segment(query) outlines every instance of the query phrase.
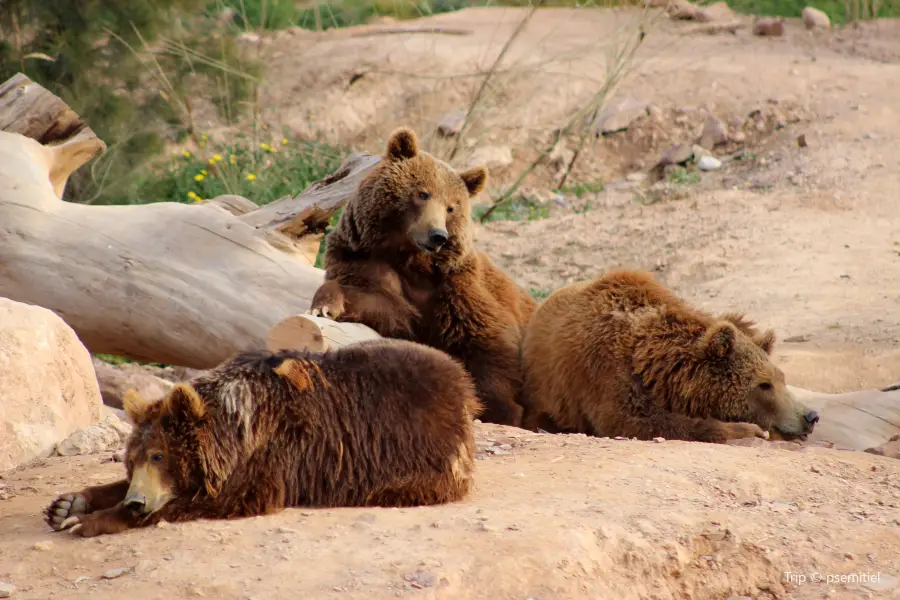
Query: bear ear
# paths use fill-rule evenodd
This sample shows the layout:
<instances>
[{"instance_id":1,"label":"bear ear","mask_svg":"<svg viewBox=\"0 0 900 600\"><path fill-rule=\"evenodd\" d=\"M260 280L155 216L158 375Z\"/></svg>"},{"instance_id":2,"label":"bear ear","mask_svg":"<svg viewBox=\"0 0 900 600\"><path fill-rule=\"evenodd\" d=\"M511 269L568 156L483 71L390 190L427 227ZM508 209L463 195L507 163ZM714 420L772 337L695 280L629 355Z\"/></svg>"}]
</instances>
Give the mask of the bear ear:
<instances>
[{"instance_id":1,"label":"bear ear","mask_svg":"<svg viewBox=\"0 0 900 600\"><path fill-rule=\"evenodd\" d=\"M480 165L466 170L460 173L460 175L464 182L468 191L470 197L473 197L482 191L486 185L488 174L485 167Z\"/></svg>"},{"instance_id":2,"label":"bear ear","mask_svg":"<svg viewBox=\"0 0 900 600\"><path fill-rule=\"evenodd\" d=\"M125 393L123 399L123 409L134 424L138 424L144 421L147 415L147 408L148 404L136 390L132 389L128 389Z\"/></svg>"},{"instance_id":3,"label":"bear ear","mask_svg":"<svg viewBox=\"0 0 900 600\"><path fill-rule=\"evenodd\" d=\"M418 144L417 137L414 131L406 127L402 127L395 130L391 135L388 141L386 157L390 160L405 160L413 158L418 155Z\"/></svg>"},{"instance_id":4,"label":"bear ear","mask_svg":"<svg viewBox=\"0 0 900 600\"><path fill-rule=\"evenodd\" d=\"M179 383L172 388L165 400L166 406L168 412L181 414L193 419L203 419L207 414L205 402L199 395L194 387L188 383Z\"/></svg>"},{"instance_id":5,"label":"bear ear","mask_svg":"<svg viewBox=\"0 0 900 600\"><path fill-rule=\"evenodd\" d=\"M725 321L716 324L708 329L701 341L701 346L706 356L716 359L720 359L728 357L732 352L734 348L736 335L736 328L732 323Z\"/></svg>"},{"instance_id":6,"label":"bear ear","mask_svg":"<svg viewBox=\"0 0 900 600\"><path fill-rule=\"evenodd\" d=\"M755 342L766 354L771 355L776 341L776 335L773 329L768 329L760 336L754 340Z\"/></svg>"}]
</instances>

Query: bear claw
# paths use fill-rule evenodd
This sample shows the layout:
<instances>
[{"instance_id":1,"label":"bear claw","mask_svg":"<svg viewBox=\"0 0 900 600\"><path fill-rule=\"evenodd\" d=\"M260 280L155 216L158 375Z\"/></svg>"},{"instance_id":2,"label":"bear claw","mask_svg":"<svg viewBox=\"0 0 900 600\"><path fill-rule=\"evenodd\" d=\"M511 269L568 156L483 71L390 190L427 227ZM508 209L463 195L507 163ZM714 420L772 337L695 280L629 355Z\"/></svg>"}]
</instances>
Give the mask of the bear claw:
<instances>
[{"instance_id":1,"label":"bear claw","mask_svg":"<svg viewBox=\"0 0 900 600\"><path fill-rule=\"evenodd\" d=\"M64 529L72 524L72 519L77 519L88 512L88 507L87 502L84 496L80 494L64 494L57 497L44 511L44 519L50 527L57 531Z\"/></svg>"}]
</instances>

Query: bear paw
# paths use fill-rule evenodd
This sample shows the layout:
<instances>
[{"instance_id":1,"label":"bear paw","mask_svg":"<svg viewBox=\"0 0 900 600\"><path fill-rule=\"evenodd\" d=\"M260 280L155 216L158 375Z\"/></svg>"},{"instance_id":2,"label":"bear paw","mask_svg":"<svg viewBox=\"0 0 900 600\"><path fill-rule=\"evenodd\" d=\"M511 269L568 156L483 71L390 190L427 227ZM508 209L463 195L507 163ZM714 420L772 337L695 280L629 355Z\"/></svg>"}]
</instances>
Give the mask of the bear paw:
<instances>
[{"instance_id":1,"label":"bear paw","mask_svg":"<svg viewBox=\"0 0 900 600\"><path fill-rule=\"evenodd\" d=\"M44 511L44 520L56 531L60 531L76 524L78 518L87 514L90 508L86 498L81 493L69 493L58 496Z\"/></svg>"},{"instance_id":2,"label":"bear paw","mask_svg":"<svg viewBox=\"0 0 900 600\"><path fill-rule=\"evenodd\" d=\"M757 425L752 423L729 423L725 425L726 439L758 438L769 439L769 433Z\"/></svg>"},{"instance_id":3,"label":"bear paw","mask_svg":"<svg viewBox=\"0 0 900 600\"><path fill-rule=\"evenodd\" d=\"M313 308L305 312L313 316L327 318L332 320L336 320L340 315L339 309L327 306Z\"/></svg>"}]
</instances>

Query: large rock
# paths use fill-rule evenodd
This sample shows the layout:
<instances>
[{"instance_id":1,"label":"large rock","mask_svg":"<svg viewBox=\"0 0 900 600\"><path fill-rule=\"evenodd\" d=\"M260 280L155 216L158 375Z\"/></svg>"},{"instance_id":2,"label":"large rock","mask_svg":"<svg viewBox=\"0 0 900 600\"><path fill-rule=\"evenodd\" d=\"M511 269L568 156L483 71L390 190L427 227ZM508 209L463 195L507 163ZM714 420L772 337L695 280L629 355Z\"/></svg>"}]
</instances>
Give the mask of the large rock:
<instances>
[{"instance_id":1,"label":"large rock","mask_svg":"<svg viewBox=\"0 0 900 600\"><path fill-rule=\"evenodd\" d=\"M100 419L102 402L90 355L73 330L56 314L46 309L0 298L0 472L51 454L58 443L76 430L96 422Z\"/></svg>"},{"instance_id":2,"label":"large rock","mask_svg":"<svg viewBox=\"0 0 900 600\"><path fill-rule=\"evenodd\" d=\"M807 30L816 29L829 29L831 25L829 16L822 11L810 6L806 6L802 12L802 20Z\"/></svg>"},{"instance_id":3,"label":"large rock","mask_svg":"<svg viewBox=\"0 0 900 600\"><path fill-rule=\"evenodd\" d=\"M124 394L130 389L136 391L143 399L154 400L165 396L174 384L150 373L147 368L138 365L128 364L116 366L107 363L95 357L93 361L93 365L99 385L103 403L114 408L123 408Z\"/></svg>"}]
</instances>

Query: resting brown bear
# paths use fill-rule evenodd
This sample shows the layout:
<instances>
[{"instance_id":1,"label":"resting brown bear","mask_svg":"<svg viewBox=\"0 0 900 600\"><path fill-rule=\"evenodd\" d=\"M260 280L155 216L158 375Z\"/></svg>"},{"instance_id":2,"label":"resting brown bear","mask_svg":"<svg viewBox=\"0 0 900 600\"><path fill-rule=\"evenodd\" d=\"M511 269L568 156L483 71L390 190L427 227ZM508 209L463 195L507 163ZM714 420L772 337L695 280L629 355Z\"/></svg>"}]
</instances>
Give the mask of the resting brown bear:
<instances>
[{"instance_id":1,"label":"resting brown bear","mask_svg":"<svg viewBox=\"0 0 900 600\"><path fill-rule=\"evenodd\" d=\"M538 309L526 332L523 348L526 382L524 427L579 433L601 436L625 436L648 440L656 436L672 439L722 443L731 438L767 437L766 429L782 439L801 438L812 431L819 417L795 400L786 387L784 375L769 359L776 338L772 330L761 332L739 314L729 314L716 318L690 306L644 272L613 271L595 280L570 285L553 293Z\"/></svg>"},{"instance_id":2,"label":"resting brown bear","mask_svg":"<svg viewBox=\"0 0 900 600\"><path fill-rule=\"evenodd\" d=\"M482 421L519 426L521 417L520 397L522 382L520 354L522 333L536 306L534 299L473 247L470 199L484 188L488 172L481 166L459 172L419 148L414 132L402 127L391 134L384 157L360 183L357 194L346 205L336 229L328 234L325 258L326 282L316 291L310 312L340 321L362 322L383 336L417 341L442 350L461 360L474 379L479 396L485 408Z\"/></svg>"},{"instance_id":3,"label":"resting brown bear","mask_svg":"<svg viewBox=\"0 0 900 600\"><path fill-rule=\"evenodd\" d=\"M45 520L56 530L69 528L85 537L145 526L164 520L172 522L206 518L229 518L267 514L289 507L410 506L452 502L463 498L473 486L474 445L472 417L481 409L471 380L459 363L437 350L406 341L376 340L321 354L286 351L275 353L243 353L189 382L176 385L164 399L145 404L133 394L126 397L125 409L135 423L125 454L126 480L59 496L45 509Z\"/></svg>"}]
</instances>

